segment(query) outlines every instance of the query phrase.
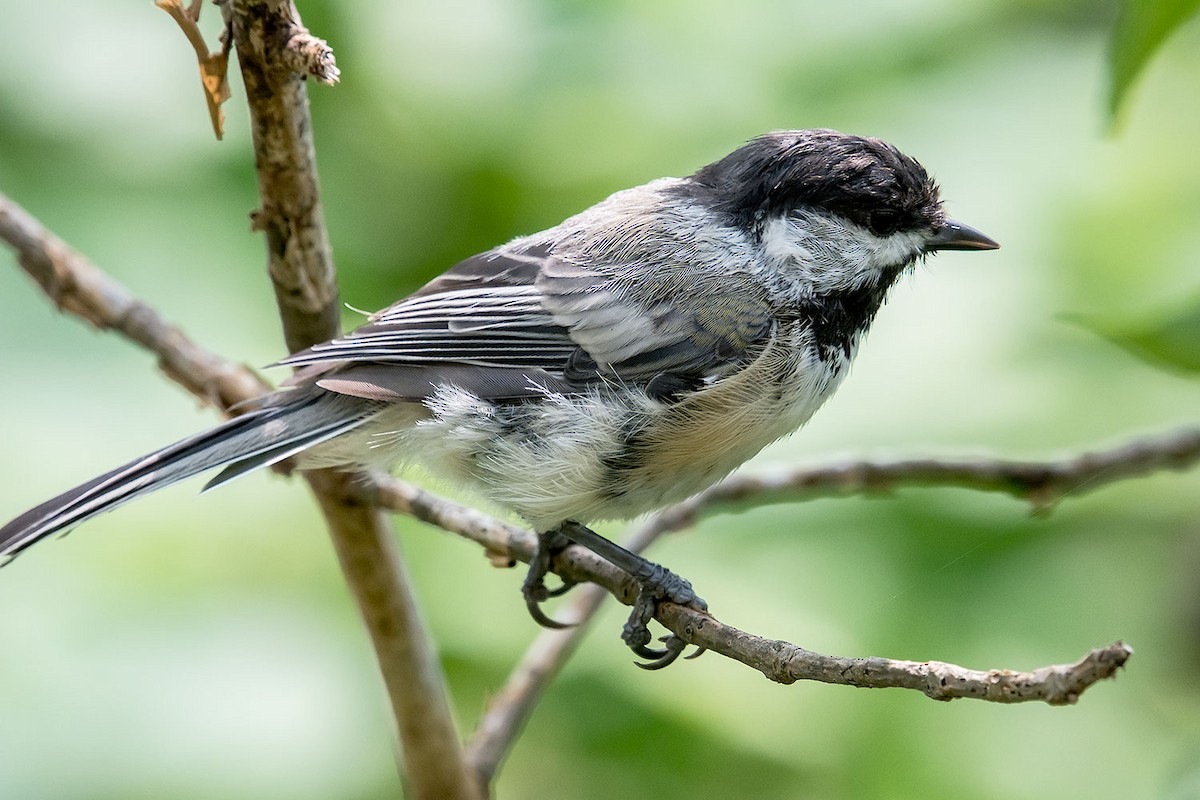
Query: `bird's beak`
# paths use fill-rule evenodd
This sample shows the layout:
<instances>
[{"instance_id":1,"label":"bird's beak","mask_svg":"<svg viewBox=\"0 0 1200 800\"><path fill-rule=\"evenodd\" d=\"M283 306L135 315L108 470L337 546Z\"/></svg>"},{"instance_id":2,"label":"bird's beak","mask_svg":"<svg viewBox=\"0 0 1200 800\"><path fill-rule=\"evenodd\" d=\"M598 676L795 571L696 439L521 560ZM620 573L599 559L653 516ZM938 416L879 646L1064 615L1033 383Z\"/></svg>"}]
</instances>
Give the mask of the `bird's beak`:
<instances>
[{"instance_id":1,"label":"bird's beak","mask_svg":"<svg viewBox=\"0 0 1200 800\"><path fill-rule=\"evenodd\" d=\"M1001 247L998 243L978 230L952 219L946 219L941 228L926 242L925 251L952 250L993 250Z\"/></svg>"}]
</instances>

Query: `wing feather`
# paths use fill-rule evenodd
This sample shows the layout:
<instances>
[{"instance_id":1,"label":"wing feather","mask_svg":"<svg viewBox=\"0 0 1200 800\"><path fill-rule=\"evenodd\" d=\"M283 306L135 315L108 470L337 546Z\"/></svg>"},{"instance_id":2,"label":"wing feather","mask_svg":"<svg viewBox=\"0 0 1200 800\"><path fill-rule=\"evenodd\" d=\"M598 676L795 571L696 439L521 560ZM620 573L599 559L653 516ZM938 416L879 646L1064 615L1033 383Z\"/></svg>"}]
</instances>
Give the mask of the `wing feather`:
<instances>
[{"instance_id":1,"label":"wing feather","mask_svg":"<svg viewBox=\"0 0 1200 800\"><path fill-rule=\"evenodd\" d=\"M409 297L371 316L367 324L341 337L290 356L278 364L304 368L302 374L330 391L385 400L421 400L440 385L456 385L492 399L513 400L554 392L584 391L596 383L654 386L687 386L721 375L773 329L764 289L748 274L723 272L721 252L698 256L695 244L657 252L658 262L631 252L625 244L618 253L563 244L561 253L554 250L551 236L517 241L462 262Z\"/></svg>"}]
</instances>

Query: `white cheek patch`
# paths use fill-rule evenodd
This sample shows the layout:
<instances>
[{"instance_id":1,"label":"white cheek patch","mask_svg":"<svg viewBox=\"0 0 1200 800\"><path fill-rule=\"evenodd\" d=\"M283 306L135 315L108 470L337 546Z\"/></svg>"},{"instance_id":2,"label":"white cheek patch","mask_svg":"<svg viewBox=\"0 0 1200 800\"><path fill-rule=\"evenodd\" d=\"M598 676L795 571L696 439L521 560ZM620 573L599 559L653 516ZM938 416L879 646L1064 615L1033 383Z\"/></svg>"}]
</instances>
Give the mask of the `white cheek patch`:
<instances>
[{"instance_id":1,"label":"white cheek patch","mask_svg":"<svg viewBox=\"0 0 1200 800\"><path fill-rule=\"evenodd\" d=\"M766 259L771 266L797 279L818 294L879 285L886 275L890 275L909 263L922 251L923 237L917 232L899 232L886 237L879 237L862 227L833 216L812 212L799 212L767 221L763 229L762 242Z\"/></svg>"}]
</instances>

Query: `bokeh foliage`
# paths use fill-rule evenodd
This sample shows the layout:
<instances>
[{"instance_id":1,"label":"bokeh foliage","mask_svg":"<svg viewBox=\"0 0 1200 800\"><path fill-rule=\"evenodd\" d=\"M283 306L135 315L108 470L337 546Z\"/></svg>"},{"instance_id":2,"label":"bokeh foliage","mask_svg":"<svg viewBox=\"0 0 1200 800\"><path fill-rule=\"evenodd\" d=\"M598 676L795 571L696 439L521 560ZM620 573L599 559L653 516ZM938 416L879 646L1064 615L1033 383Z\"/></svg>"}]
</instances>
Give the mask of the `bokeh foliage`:
<instances>
[{"instance_id":1,"label":"bokeh foliage","mask_svg":"<svg viewBox=\"0 0 1200 800\"><path fill-rule=\"evenodd\" d=\"M1109 97L1110 112L1116 113L1139 75L1168 38L1200 10L1200 0L1125 0L1114 28L1110 58L1111 74Z\"/></svg>"},{"instance_id":2,"label":"bokeh foliage","mask_svg":"<svg viewBox=\"0 0 1200 800\"><path fill-rule=\"evenodd\" d=\"M1196 420L1200 387L1086 331L1153 327L1196 306L1200 244L1200 29L1193 19L1165 37L1124 102L1119 136L1106 136L1115 5L1087 0L921 0L911 3L481 0L373 3L301 2L306 24L335 47L344 83L311 90L324 194L345 300L359 309L381 307L463 256L554 222L621 187L693 169L764 129L821 126L883 136L923 161L940 179L952 213L1003 242L998 254L942 254L896 290L841 392L803 433L770 449L747 468L764 470L840 456L986 453L1023 457L1056 454ZM769 508L715 519L660 544L654 555L691 579L723 620L822 651L1025 668L1076 657L1090 646L1125 637L1137 651L1126 673L1065 709L933 703L918 695L810 685L781 687L713 655L650 676L629 666L613 607L544 702L500 777L499 797L847 797L926 798L1197 797L1200 789L1200 474L1163 475L1067 500L1045 519L1011 501L952 489ZM199 499L185 487L142 501L31 552L0 575L0 797L375 798L396 792L385 706L368 648L313 510L296 485L261 474ZM190 49L169 19L147 3L0 0L0 188L203 342L253 366L271 362L282 348L258 238L247 229L257 195L237 80L224 143L212 141ZM6 343L0 410L0 515L12 515L70 485L212 421L127 344L59 317L0 254L0 335ZM518 597L519 574L489 567L476 548L407 520L397 520L466 727L535 632Z\"/></svg>"}]
</instances>

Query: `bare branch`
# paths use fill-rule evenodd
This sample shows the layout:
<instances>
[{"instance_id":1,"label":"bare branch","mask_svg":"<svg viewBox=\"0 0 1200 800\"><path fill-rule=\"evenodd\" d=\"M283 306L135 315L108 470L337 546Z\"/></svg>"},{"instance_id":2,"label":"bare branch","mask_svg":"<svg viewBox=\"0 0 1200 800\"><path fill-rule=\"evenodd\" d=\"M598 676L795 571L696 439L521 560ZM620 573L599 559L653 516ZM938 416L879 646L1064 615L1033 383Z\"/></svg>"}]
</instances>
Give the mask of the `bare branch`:
<instances>
[{"instance_id":1,"label":"bare branch","mask_svg":"<svg viewBox=\"0 0 1200 800\"><path fill-rule=\"evenodd\" d=\"M19 263L61 310L82 318L100 330L115 330L157 356L160 369L170 378L206 403L215 403L224 411L266 393L271 388L245 366L232 363L200 347L154 309L132 296L124 286L103 272L49 231L15 202L0 193L0 238L9 244L16 253Z\"/></svg>"},{"instance_id":2,"label":"bare branch","mask_svg":"<svg viewBox=\"0 0 1200 800\"><path fill-rule=\"evenodd\" d=\"M1167 470L1183 471L1200 464L1200 428L1184 427L1169 432L1133 439L1105 450L1092 451L1054 461L1043 462L996 459L912 459L883 462L858 460L760 475L735 475L687 500L656 514L649 524L668 532L688 527L702 516L740 505L755 507L774 503L795 502L827 497L886 492L898 488L921 487L952 487L1004 493L1029 501L1036 511L1044 511L1068 496L1080 496L1115 482Z\"/></svg>"},{"instance_id":3,"label":"bare branch","mask_svg":"<svg viewBox=\"0 0 1200 800\"><path fill-rule=\"evenodd\" d=\"M556 618L574 626L566 629L542 629L528 648L499 691L488 700L487 708L466 746L465 753L468 762L485 783L490 783L528 721L535 707L562 668L574 653L588 631L595 612L608 594L603 588L592 583L574 589L569 599L556 613Z\"/></svg>"},{"instance_id":4,"label":"bare branch","mask_svg":"<svg viewBox=\"0 0 1200 800\"><path fill-rule=\"evenodd\" d=\"M448 712L443 673L415 601L396 541L384 513L371 502L369 490L355 474L333 470L318 470L306 474L332 530L337 533L332 538L344 574L367 624L378 661L385 669L406 668L404 689L388 686L400 732L407 775L417 798L479 798L474 775L463 769L463 755Z\"/></svg>"},{"instance_id":5,"label":"bare branch","mask_svg":"<svg viewBox=\"0 0 1200 800\"><path fill-rule=\"evenodd\" d=\"M227 0L221 7L229 16L249 105L261 206L252 216L254 227L266 235L268 265L290 353L339 334L340 312L333 260L319 194L312 128L303 73L294 70L295 56L288 53L289 41L306 34L293 3L274 0Z\"/></svg>"},{"instance_id":6,"label":"bare branch","mask_svg":"<svg viewBox=\"0 0 1200 800\"><path fill-rule=\"evenodd\" d=\"M340 318L334 266L319 196L312 129L304 83L305 74L318 74L330 83L337 77L331 52L302 27L298 13L290 0L229 0L221 5L232 31L249 105L261 204L253 223L266 234L268 263L288 348L293 352L338 335ZM466 764L452 719L443 674L416 607L411 588L396 552L390 520L371 505L362 475L316 471L307 477L324 511L341 564L370 634L397 721L408 778L416 798L479 798L481 785Z\"/></svg>"},{"instance_id":7,"label":"bare branch","mask_svg":"<svg viewBox=\"0 0 1200 800\"><path fill-rule=\"evenodd\" d=\"M1113 677L1132 654L1132 649L1120 642L1094 649L1075 664L1046 666L1026 673L1004 669L980 671L938 661L916 662L877 658L848 658L822 655L783 641L766 639L741 631L684 607L667 603L656 617L669 629L691 643L742 662L758 670L771 680L785 684L806 680L868 688L901 688L917 690L936 700L968 698L1004 703L1042 701L1052 705L1074 704L1082 692L1098 681Z\"/></svg>"}]
</instances>

